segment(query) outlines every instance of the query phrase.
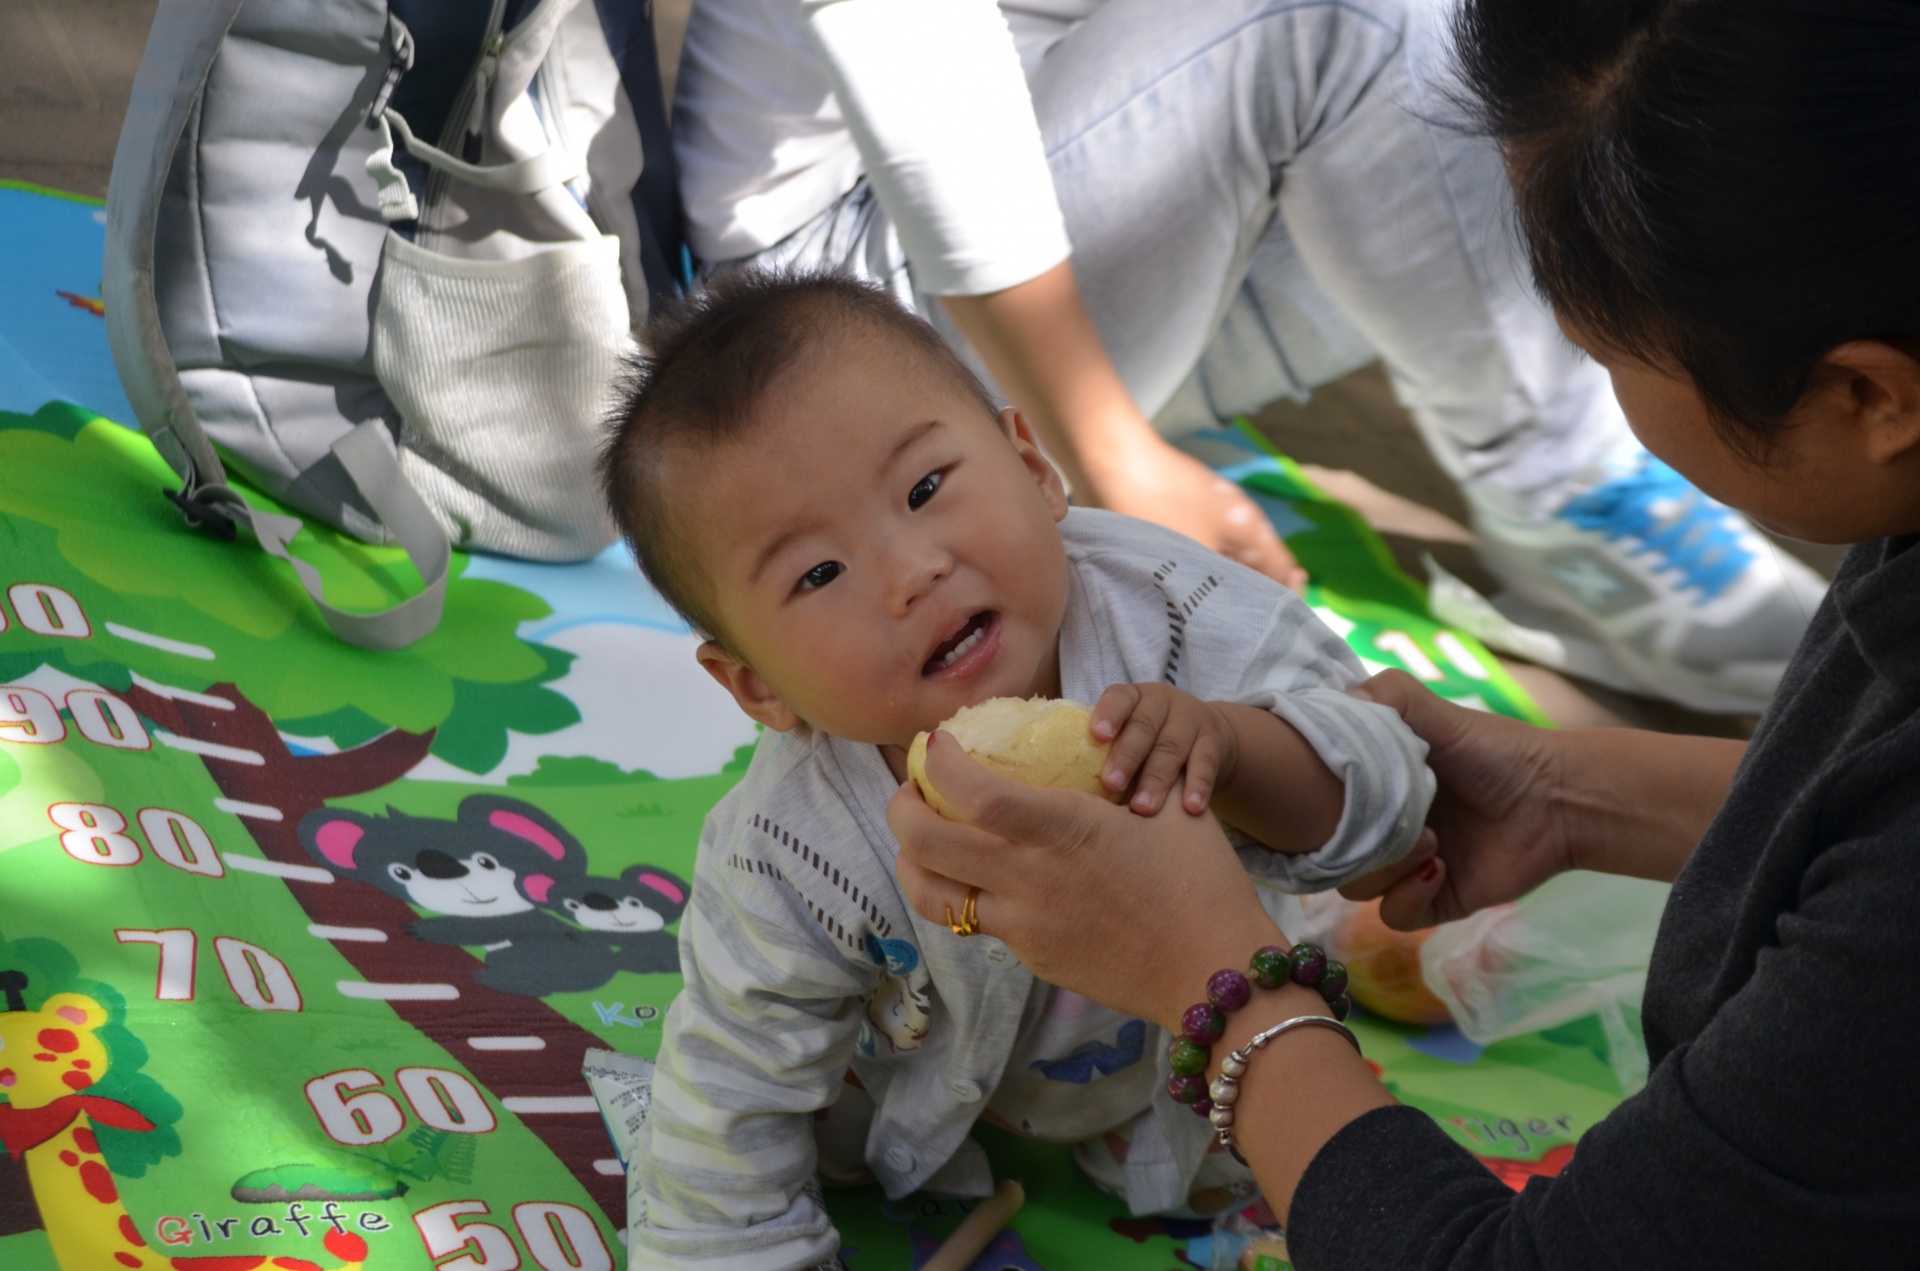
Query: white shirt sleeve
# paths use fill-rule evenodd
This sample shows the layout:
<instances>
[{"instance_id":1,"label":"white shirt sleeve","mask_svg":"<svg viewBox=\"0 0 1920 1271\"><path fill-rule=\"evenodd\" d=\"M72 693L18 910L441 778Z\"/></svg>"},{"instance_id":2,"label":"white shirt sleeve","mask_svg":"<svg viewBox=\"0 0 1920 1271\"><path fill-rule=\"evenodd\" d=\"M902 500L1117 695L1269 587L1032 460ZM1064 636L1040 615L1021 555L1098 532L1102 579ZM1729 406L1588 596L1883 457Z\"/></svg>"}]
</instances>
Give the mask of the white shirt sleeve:
<instances>
[{"instance_id":1,"label":"white shirt sleeve","mask_svg":"<svg viewBox=\"0 0 1920 1271\"><path fill-rule=\"evenodd\" d=\"M831 81L873 187L896 227L919 289L936 295L990 293L1030 280L1068 258L1070 246L1025 77L1006 20L993 0L803 0L804 23L825 59Z\"/></svg>"}]
</instances>

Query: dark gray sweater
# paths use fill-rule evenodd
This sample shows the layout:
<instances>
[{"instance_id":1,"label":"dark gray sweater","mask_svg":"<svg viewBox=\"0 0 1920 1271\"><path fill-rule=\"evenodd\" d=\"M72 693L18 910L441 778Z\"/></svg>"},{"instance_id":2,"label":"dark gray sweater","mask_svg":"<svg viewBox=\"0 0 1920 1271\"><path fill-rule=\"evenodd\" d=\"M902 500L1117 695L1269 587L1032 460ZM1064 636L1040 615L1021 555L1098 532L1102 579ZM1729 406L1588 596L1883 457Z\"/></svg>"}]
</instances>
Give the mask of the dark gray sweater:
<instances>
[{"instance_id":1,"label":"dark gray sweater","mask_svg":"<svg viewBox=\"0 0 1920 1271\"><path fill-rule=\"evenodd\" d=\"M1512 1194L1422 1114L1406 1107L1376 1110L1344 1128L1313 1159L1290 1212L1290 1245L1300 1271L1436 1269L1761 1268L1920 1268L1920 553L1911 537L1858 546L1850 553L1753 740L1722 809L1676 881L1653 951L1643 1014L1652 1069L1647 1087L1584 1136L1565 1171Z\"/></svg>"}]
</instances>

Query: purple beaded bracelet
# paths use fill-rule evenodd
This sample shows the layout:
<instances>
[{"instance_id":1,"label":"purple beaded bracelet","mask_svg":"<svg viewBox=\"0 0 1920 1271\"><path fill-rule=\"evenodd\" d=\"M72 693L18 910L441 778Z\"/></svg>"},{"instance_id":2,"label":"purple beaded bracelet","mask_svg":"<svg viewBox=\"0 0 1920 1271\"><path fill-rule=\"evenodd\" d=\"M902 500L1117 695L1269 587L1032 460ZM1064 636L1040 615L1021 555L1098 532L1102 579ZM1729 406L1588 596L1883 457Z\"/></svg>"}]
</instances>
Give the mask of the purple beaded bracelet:
<instances>
[{"instance_id":1,"label":"purple beaded bracelet","mask_svg":"<svg viewBox=\"0 0 1920 1271\"><path fill-rule=\"evenodd\" d=\"M1211 1046L1225 1034L1225 1016L1248 1004L1253 986L1274 990L1289 982L1318 989L1337 1022L1346 1020L1352 1005L1345 992L1349 976L1343 964L1329 958L1323 947L1303 942L1290 950L1268 945L1254 952L1249 968L1251 976L1229 968L1215 972L1207 982L1207 1001L1190 1006L1182 1016L1182 1032L1170 1045L1169 1060L1172 1071L1167 1087L1171 1098L1205 1117L1214 1109L1204 1074L1211 1060Z\"/></svg>"}]
</instances>

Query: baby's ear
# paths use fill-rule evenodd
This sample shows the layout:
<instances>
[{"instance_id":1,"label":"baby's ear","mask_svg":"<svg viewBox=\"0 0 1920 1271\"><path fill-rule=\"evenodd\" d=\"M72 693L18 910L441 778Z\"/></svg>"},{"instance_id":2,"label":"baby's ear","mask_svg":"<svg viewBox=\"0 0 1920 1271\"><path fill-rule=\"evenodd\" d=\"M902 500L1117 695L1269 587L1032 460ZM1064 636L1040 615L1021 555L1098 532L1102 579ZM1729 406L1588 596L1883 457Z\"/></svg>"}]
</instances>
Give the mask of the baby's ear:
<instances>
[{"instance_id":1,"label":"baby's ear","mask_svg":"<svg viewBox=\"0 0 1920 1271\"><path fill-rule=\"evenodd\" d=\"M1029 423L1016 408L1006 407L999 413L998 422L1024 463L1040 491L1043 500L1056 522L1064 519L1069 506L1063 479L1042 450Z\"/></svg>"},{"instance_id":2,"label":"baby's ear","mask_svg":"<svg viewBox=\"0 0 1920 1271\"><path fill-rule=\"evenodd\" d=\"M719 643L709 640L700 645L696 655L703 669L731 694L745 714L774 731L787 732L802 722L756 671Z\"/></svg>"}]
</instances>

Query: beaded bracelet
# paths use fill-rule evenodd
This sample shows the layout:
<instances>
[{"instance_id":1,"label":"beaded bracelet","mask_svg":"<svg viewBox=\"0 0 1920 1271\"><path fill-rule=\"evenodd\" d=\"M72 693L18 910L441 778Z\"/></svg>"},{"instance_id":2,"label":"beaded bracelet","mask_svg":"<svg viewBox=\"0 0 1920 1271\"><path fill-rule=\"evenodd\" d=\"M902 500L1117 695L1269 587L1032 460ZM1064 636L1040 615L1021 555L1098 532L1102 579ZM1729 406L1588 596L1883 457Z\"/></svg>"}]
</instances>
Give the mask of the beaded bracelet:
<instances>
[{"instance_id":1,"label":"beaded bracelet","mask_svg":"<svg viewBox=\"0 0 1920 1271\"><path fill-rule=\"evenodd\" d=\"M1343 964L1329 958L1323 948L1304 942L1289 950L1269 945L1255 951L1250 963L1251 978L1234 969L1217 970L1207 982L1208 1001L1190 1006L1182 1016L1182 1034L1170 1043L1168 1094L1177 1102L1190 1106L1196 1114L1211 1117L1216 1105L1203 1075L1211 1060L1211 1047L1225 1032L1225 1016L1248 1004L1253 983L1264 989L1276 989L1289 982L1317 989L1333 1012L1333 1023L1354 1040L1339 1022L1346 1019L1352 1006L1345 992L1349 976Z\"/></svg>"}]
</instances>

